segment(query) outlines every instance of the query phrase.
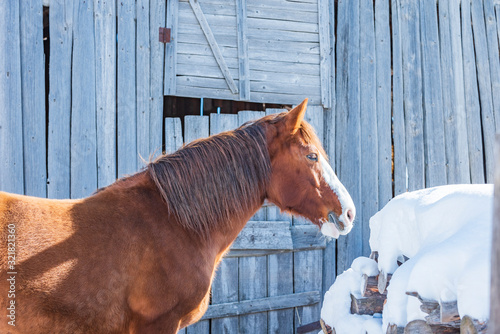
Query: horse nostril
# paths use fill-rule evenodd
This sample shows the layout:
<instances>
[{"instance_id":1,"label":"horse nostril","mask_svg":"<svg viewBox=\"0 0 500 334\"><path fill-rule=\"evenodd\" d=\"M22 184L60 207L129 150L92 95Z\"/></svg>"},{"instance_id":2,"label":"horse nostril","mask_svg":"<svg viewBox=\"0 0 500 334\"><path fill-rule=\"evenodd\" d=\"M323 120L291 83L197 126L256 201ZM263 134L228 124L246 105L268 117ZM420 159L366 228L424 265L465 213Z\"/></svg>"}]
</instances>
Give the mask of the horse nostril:
<instances>
[{"instance_id":1,"label":"horse nostril","mask_svg":"<svg viewBox=\"0 0 500 334\"><path fill-rule=\"evenodd\" d=\"M346 213L346 216L349 222L352 223L354 219L354 215L353 211L349 209Z\"/></svg>"}]
</instances>

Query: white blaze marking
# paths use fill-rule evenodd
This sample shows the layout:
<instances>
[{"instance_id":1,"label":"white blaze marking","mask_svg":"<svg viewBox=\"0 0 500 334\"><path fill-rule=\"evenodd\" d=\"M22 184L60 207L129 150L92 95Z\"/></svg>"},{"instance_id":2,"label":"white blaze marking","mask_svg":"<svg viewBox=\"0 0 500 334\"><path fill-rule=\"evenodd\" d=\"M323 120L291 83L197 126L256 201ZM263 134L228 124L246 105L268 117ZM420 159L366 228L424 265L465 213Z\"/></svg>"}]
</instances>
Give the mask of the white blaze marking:
<instances>
[{"instance_id":1,"label":"white blaze marking","mask_svg":"<svg viewBox=\"0 0 500 334\"><path fill-rule=\"evenodd\" d=\"M346 216L348 210L351 210L353 215L355 215L355 207L352 199L343 184L339 180L337 176L331 167L323 156L319 153L319 159L322 169L322 173L325 180L328 184L332 190L337 196L341 205L342 213L339 219L345 226L345 231L341 234L346 234L351 230L352 226ZM327 235L332 237L337 238L339 232L336 228L333 223L325 223L321 230L324 235ZM336 230L334 234L331 230L332 228Z\"/></svg>"}]
</instances>

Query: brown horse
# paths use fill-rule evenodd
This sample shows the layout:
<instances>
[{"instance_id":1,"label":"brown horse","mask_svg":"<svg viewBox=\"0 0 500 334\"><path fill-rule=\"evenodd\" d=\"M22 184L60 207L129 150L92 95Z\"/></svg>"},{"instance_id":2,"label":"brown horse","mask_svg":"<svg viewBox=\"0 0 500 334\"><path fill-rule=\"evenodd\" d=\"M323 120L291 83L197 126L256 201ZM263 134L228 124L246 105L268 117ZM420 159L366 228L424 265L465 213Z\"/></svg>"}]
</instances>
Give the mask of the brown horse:
<instances>
[{"instance_id":1,"label":"brown horse","mask_svg":"<svg viewBox=\"0 0 500 334\"><path fill-rule=\"evenodd\" d=\"M350 232L356 211L352 200L326 161L325 154L311 126L303 120L307 100L289 112L265 117L234 130L190 143L173 154L162 156L135 175L124 178L86 198L77 200L49 200L0 192L0 220L2 237L0 247L0 304L1 310L0 333L172 333L198 320L207 308L211 284L217 265L246 223L267 199L283 210L304 216L320 227L323 233L333 237Z\"/></svg>"}]
</instances>

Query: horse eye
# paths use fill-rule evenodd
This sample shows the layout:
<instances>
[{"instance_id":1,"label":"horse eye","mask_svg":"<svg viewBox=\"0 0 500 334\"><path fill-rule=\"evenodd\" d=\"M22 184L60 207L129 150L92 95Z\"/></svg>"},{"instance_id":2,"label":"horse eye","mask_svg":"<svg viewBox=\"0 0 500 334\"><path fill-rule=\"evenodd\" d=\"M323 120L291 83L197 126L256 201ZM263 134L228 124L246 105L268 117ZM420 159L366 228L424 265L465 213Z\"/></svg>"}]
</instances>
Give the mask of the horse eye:
<instances>
[{"instance_id":1,"label":"horse eye","mask_svg":"<svg viewBox=\"0 0 500 334\"><path fill-rule=\"evenodd\" d=\"M315 153L311 153L307 155L307 158L312 161L317 162L318 160L318 155Z\"/></svg>"}]
</instances>

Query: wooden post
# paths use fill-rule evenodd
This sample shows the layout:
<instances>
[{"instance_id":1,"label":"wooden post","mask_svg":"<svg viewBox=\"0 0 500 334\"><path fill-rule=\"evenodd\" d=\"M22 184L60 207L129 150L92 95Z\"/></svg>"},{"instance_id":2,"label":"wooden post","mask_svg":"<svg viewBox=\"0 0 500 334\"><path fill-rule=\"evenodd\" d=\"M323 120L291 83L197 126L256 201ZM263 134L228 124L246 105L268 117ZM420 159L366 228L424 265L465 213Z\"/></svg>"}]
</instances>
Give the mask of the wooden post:
<instances>
[{"instance_id":1,"label":"wooden post","mask_svg":"<svg viewBox=\"0 0 500 334\"><path fill-rule=\"evenodd\" d=\"M496 333L500 327L500 278L498 274L500 267L500 135L496 134L496 165L494 179L495 179L494 200L494 211L492 241L492 251L491 274L490 309L490 314L489 333Z\"/></svg>"}]
</instances>

